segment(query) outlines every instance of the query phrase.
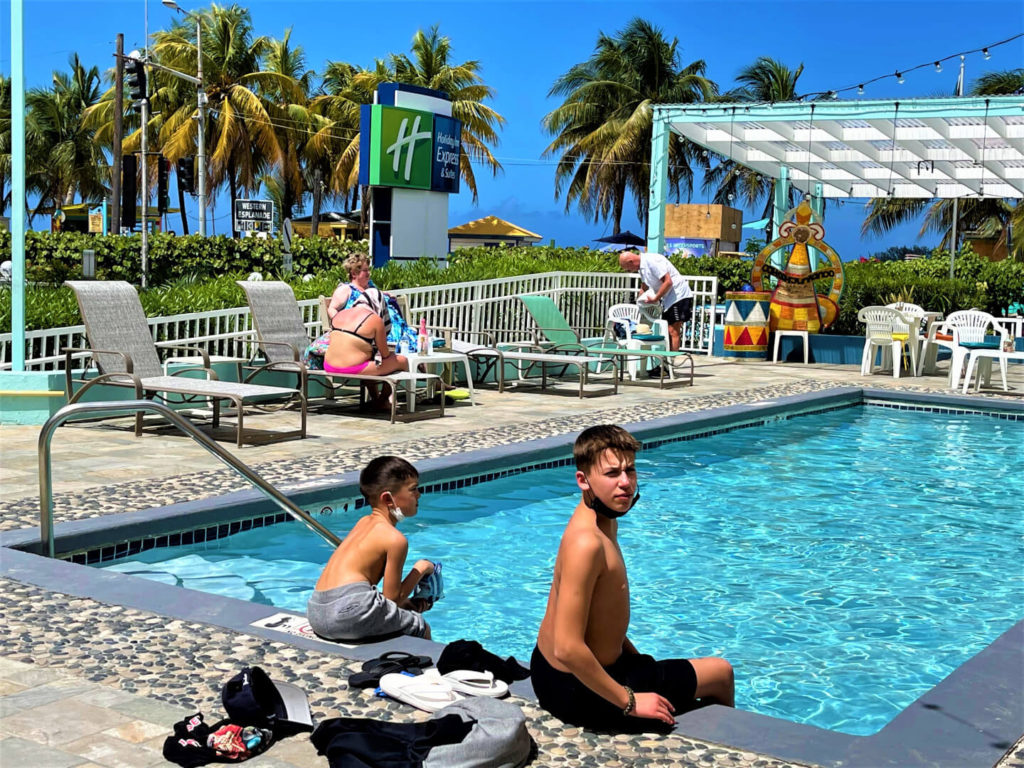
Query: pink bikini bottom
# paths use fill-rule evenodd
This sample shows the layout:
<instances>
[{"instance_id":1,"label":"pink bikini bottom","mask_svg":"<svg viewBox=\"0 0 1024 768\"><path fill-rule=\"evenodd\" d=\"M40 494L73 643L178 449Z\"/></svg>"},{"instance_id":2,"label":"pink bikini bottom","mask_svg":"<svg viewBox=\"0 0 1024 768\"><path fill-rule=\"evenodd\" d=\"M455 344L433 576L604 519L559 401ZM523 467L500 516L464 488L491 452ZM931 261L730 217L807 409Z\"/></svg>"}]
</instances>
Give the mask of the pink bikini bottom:
<instances>
[{"instance_id":1,"label":"pink bikini bottom","mask_svg":"<svg viewBox=\"0 0 1024 768\"><path fill-rule=\"evenodd\" d=\"M362 363L350 366L338 367L333 366L328 363L324 362L324 370L329 373L342 374L361 374L370 364L370 360Z\"/></svg>"}]
</instances>

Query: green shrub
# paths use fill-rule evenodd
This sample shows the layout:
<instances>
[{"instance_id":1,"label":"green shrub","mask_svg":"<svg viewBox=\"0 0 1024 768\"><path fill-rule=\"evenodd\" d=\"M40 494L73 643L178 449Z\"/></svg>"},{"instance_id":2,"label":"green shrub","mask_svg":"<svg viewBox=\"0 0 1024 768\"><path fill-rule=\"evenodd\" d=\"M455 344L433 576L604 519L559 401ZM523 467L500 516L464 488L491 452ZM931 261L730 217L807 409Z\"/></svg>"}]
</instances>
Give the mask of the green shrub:
<instances>
[{"instance_id":1,"label":"green shrub","mask_svg":"<svg viewBox=\"0 0 1024 768\"><path fill-rule=\"evenodd\" d=\"M234 281L258 270L268 279L286 279L300 300L329 294L346 277L340 263L351 253L365 250L367 244L318 238L293 240L294 273L282 277L279 242L275 240L155 236L151 239L150 260L151 286L139 295L149 317L241 307L246 299ZM936 251L924 258L912 261L870 261L845 263L846 277L839 318L830 333L862 334L856 315L861 307L904 299L944 313L976 306L999 316L1014 302L1024 303L1024 264L1008 261L989 263L965 247L957 257L955 279L948 279L948 253ZM80 277L81 251L86 245L97 251L98 278L139 281L139 237L99 237L74 233L32 233L27 236L27 258L31 263L26 301L26 328L30 330L81 324L71 290L59 285L64 279ZM403 264L392 262L372 273L375 283L383 289L411 288L557 271L584 272L618 272L617 254L586 249L538 246L463 249L453 253L445 270L429 259ZM726 291L740 290L750 279L750 259L702 257L672 260L684 274L717 276L720 300ZM10 291L0 289L0 331L9 332L11 318ZM10 234L0 231L0 252L10 253ZM308 273L316 276L306 283L301 278Z\"/></svg>"}]
</instances>

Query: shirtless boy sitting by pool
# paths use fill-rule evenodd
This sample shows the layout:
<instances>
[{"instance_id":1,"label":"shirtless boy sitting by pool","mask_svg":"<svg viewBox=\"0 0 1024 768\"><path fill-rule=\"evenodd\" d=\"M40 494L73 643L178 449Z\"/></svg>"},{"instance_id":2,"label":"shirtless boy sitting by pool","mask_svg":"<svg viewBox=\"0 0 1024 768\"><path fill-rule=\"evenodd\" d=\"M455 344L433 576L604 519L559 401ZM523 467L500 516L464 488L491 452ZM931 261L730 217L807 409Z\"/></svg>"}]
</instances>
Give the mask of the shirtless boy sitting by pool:
<instances>
[{"instance_id":1,"label":"shirtless boy sitting by pool","mask_svg":"<svg viewBox=\"0 0 1024 768\"><path fill-rule=\"evenodd\" d=\"M419 600L415 605L409 598L419 581L433 571L433 563L419 559L403 580L402 571L408 551L407 538L395 528L397 522L417 513L419 495L417 470L406 460L393 456L382 456L371 461L360 474L360 491L372 510L358 521L332 555L320 577L307 606L307 616L313 630L319 636L331 640L366 640L388 635L407 634L430 639L430 629L421 614L431 606ZM382 591L375 586L383 579Z\"/></svg>"},{"instance_id":2,"label":"shirtless boy sitting by pool","mask_svg":"<svg viewBox=\"0 0 1024 768\"><path fill-rule=\"evenodd\" d=\"M617 541L618 518L630 510L638 499L635 455L641 444L620 426L604 425L586 429L575 441L576 480L582 496L564 532L557 555L548 603L531 661L532 683L540 705L565 722L596 729L622 731L643 729L643 724L628 718L646 718L672 725L674 712L692 709L696 699L734 706L734 675L730 663L720 658L656 660L640 653L627 637L630 614L629 588L623 557Z\"/></svg>"}]
</instances>

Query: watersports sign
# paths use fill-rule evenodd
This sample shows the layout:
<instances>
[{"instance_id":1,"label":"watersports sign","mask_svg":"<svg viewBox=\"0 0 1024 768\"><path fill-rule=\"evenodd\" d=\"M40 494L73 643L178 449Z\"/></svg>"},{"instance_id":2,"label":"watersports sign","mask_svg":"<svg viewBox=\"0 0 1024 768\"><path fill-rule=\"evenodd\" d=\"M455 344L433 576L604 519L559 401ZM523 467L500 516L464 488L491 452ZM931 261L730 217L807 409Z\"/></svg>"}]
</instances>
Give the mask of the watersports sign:
<instances>
[{"instance_id":1,"label":"watersports sign","mask_svg":"<svg viewBox=\"0 0 1024 768\"><path fill-rule=\"evenodd\" d=\"M419 110L377 104L362 106L361 118L360 185L400 187L451 193L459 192L461 140L461 122L446 116Z\"/></svg>"},{"instance_id":2,"label":"watersports sign","mask_svg":"<svg viewBox=\"0 0 1024 768\"><path fill-rule=\"evenodd\" d=\"M274 208L273 200L258 200L236 199L233 210L234 230L240 231L273 232Z\"/></svg>"}]
</instances>

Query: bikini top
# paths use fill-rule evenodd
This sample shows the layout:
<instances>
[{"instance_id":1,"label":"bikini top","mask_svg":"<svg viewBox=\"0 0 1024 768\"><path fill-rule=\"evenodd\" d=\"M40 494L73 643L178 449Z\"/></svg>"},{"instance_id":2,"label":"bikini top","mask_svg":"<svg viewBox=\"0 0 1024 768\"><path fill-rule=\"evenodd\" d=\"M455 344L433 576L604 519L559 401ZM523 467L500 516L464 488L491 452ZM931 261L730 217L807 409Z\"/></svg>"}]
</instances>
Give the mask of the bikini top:
<instances>
[{"instance_id":1,"label":"bikini top","mask_svg":"<svg viewBox=\"0 0 1024 768\"><path fill-rule=\"evenodd\" d=\"M333 327L333 319L332 322L331 332L337 332L351 335L369 344L372 349L375 345L375 338L372 337L368 338L358 333L359 330L366 321L373 315L367 313L353 330L337 328Z\"/></svg>"}]
</instances>

